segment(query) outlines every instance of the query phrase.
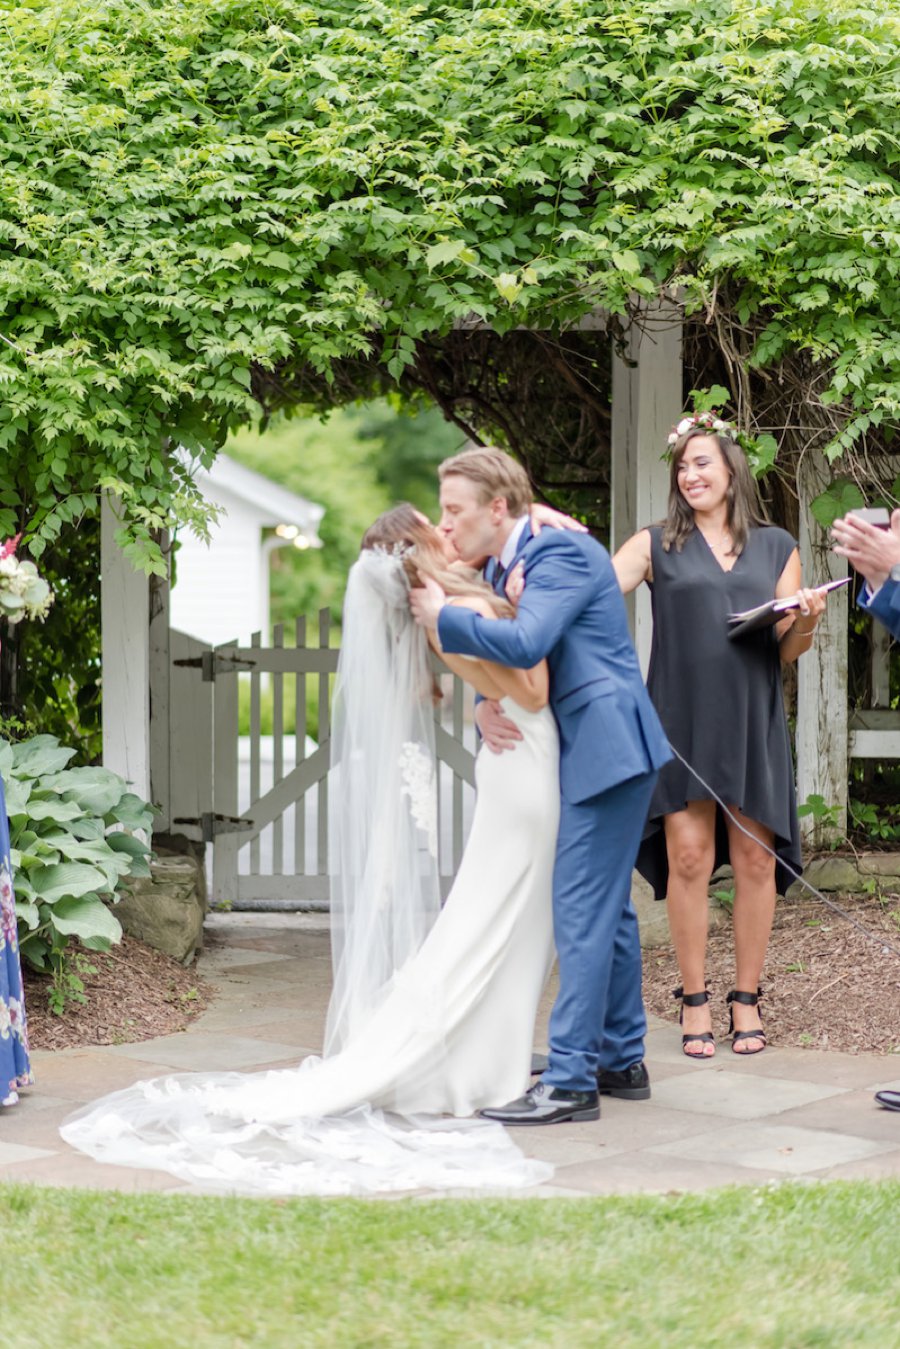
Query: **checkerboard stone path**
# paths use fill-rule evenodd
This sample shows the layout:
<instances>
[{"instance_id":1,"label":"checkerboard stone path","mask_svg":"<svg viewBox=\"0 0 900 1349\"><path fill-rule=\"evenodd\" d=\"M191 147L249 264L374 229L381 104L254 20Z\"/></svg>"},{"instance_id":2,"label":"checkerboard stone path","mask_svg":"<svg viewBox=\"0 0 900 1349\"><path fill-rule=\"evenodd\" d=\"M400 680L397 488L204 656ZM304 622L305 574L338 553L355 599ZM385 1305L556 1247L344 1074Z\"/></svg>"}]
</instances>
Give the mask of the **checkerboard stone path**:
<instances>
[{"instance_id":1,"label":"checkerboard stone path","mask_svg":"<svg viewBox=\"0 0 900 1349\"><path fill-rule=\"evenodd\" d=\"M651 1101L634 1103L603 1098L600 1122L516 1131L516 1141L528 1154L554 1163L554 1180L524 1194L548 1197L700 1190L721 1185L900 1176L900 1114L878 1109L872 1092L885 1087L900 1090L900 1059L866 1054L852 1055L772 1047L763 1054L739 1059L722 1043L713 1062L696 1065L682 1056L679 1027L655 1020L649 1032L647 1054L653 1089ZM175 1071L285 1067L318 1050L331 979L327 919L317 915L212 914L199 970L219 990L211 1006L183 1033L139 1043L33 1054L37 1083L14 1109L0 1112L0 1180L130 1191L193 1191L166 1173L102 1166L67 1147L56 1132L62 1119L82 1103L143 1078ZM549 989L540 1013L535 1044L542 1045L553 988Z\"/></svg>"}]
</instances>

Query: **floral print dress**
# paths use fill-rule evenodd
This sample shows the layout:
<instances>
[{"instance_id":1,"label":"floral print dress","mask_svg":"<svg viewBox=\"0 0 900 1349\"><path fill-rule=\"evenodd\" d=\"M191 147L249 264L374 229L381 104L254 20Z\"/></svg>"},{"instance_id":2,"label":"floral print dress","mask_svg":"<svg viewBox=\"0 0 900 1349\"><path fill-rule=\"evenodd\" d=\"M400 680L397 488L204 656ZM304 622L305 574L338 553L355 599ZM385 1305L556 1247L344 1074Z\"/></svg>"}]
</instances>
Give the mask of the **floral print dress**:
<instances>
[{"instance_id":1,"label":"floral print dress","mask_svg":"<svg viewBox=\"0 0 900 1349\"><path fill-rule=\"evenodd\" d=\"M0 1106L12 1106L18 1101L18 1088L28 1085L33 1081L30 1067L21 971L18 948L16 915L10 856L9 834L2 780L0 780Z\"/></svg>"}]
</instances>

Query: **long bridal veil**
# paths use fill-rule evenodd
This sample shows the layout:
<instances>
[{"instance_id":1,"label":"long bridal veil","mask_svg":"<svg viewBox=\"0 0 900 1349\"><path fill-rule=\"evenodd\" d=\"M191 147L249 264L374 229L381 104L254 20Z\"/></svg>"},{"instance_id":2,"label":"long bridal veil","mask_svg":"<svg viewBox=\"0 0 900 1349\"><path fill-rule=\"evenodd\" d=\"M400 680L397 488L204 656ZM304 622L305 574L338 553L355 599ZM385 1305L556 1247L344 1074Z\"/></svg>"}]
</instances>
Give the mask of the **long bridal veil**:
<instances>
[{"instance_id":1,"label":"long bridal veil","mask_svg":"<svg viewBox=\"0 0 900 1349\"><path fill-rule=\"evenodd\" d=\"M295 1068L256 1073L191 1073L144 1081L92 1103L66 1120L60 1133L73 1146L106 1163L163 1170L210 1189L262 1194L369 1194L420 1189L510 1188L536 1184L553 1173L551 1166L525 1158L500 1126L483 1121L429 1115L443 1068L443 1037L435 994L418 975L416 957L440 913L432 682L425 639L410 617L402 553L376 549L363 551L348 580L333 716L330 777L333 991L327 1015L324 1057L307 1059Z\"/></svg>"},{"instance_id":2,"label":"long bridal veil","mask_svg":"<svg viewBox=\"0 0 900 1349\"><path fill-rule=\"evenodd\" d=\"M419 948L440 912L432 686L424 637L408 612L409 593L401 557L381 549L365 550L352 568L345 597L342 642L332 718L331 780L332 822L330 845L332 958L334 983L326 1024L324 1051L328 1057L346 1047L384 998L394 976Z\"/></svg>"}]
</instances>

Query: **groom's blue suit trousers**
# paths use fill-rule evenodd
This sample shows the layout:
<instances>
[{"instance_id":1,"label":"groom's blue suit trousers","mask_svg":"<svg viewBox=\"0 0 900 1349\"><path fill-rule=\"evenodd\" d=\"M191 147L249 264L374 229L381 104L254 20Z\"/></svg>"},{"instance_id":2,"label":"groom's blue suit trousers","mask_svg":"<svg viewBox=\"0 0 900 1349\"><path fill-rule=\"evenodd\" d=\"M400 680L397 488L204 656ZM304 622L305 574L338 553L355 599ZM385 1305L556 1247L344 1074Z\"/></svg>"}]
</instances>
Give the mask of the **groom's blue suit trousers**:
<instances>
[{"instance_id":1,"label":"groom's blue suit trousers","mask_svg":"<svg viewBox=\"0 0 900 1349\"><path fill-rule=\"evenodd\" d=\"M571 1090L595 1090L598 1067L620 1072L643 1058L646 1021L641 992L641 956L637 918L631 900L632 872L657 775L655 771L630 779L581 803L563 800L554 876L553 910L561 989L551 1013L549 1066L542 1078L547 1084Z\"/></svg>"}]
</instances>

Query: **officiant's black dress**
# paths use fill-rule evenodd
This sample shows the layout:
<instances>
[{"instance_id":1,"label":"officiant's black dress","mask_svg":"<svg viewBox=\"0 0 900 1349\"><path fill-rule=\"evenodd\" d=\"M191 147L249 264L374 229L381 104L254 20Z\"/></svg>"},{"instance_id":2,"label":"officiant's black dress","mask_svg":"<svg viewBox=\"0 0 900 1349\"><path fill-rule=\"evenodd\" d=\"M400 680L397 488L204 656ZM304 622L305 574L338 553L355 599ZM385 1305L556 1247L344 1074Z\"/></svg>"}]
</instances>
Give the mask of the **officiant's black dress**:
<instances>
[{"instance_id":1,"label":"officiant's black dress","mask_svg":"<svg viewBox=\"0 0 900 1349\"><path fill-rule=\"evenodd\" d=\"M724 571L698 529L687 538L681 551L662 549L662 526L653 526L651 532L653 634L648 689L672 746L688 761L721 799L770 829L775 837L777 891L781 894L793 878L782 864L786 861L799 872L801 859L792 755L783 698L780 657L774 626L732 640L728 638L728 614L752 608L773 598L775 587L796 544L788 533L776 527L754 527L731 572ZM676 757L661 769L636 867L652 885L657 900L666 897L668 873L663 816L684 809L689 801L712 799L712 794ZM729 860L724 816L717 806L716 868Z\"/></svg>"}]
</instances>

